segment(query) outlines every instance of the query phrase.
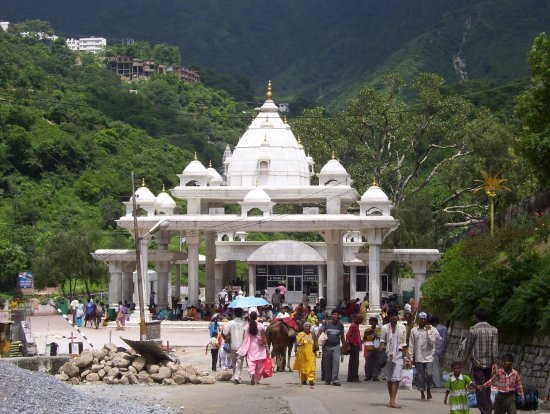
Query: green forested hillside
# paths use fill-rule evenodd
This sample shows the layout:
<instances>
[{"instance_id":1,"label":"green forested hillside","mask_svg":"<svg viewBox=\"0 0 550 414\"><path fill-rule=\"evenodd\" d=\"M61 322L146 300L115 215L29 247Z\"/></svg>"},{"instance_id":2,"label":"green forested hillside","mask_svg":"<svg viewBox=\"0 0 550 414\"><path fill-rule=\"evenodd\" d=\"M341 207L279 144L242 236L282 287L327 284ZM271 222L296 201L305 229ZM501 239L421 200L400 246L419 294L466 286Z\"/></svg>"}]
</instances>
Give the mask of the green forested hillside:
<instances>
[{"instance_id":1,"label":"green forested hillside","mask_svg":"<svg viewBox=\"0 0 550 414\"><path fill-rule=\"evenodd\" d=\"M453 58L458 55L464 63L465 76L471 80L491 80L500 83L527 76L526 54L535 35L547 29L550 16L550 2L543 0L354 0L344 2L337 0L276 0L268 2L254 2L250 0L234 0L222 2L214 0L122 0L115 2L107 0L83 1L0 0L0 18L15 21L31 18L49 20L61 35L70 36L93 35L106 36L112 44L128 37L179 45L184 63L213 68L237 78L243 76L252 80L260 95L268 79L273 79L279 98L305 96L323 103L343 103L346 97L367 81L378 80L385 71L400 72L407 77L418 71L438 72L452 83L460 80L453 66Z\"/></svg>"},{"instance_id":2,"label":"green forested hillside","mask_svg":"<svg viewBox=\"0 0 550 414\"><path fill-rule=\"evenodd\" d=\"M62 42L41 41L36 38L5 34L0 32L0 179L0 287L10 285L18 271L34 269L38 276L55 284L62 275L73 278L78 275L90 277L98 273L88 253L99 247L128 247L130 242L127 234L116 229L114 221L123 214L122 201L127 201L131 193L130 174L134 170L138 186L142 179L156 196L164 186L171 188L179 181L175 174L185 167L197 151L200 159L207 165L210 159L215 167L220 167L221 155L226 144L236 142L244 127L243 107L234 101L226 92L210 89L200 84L185 84L170 75L159 76L147 82L127 84L106 69L103 60L90 56L80 56L68 50ZM80 258L74 255L66 260L74 265L70 269L54 267L50 260L60 246L79 246Z\"/></svg>"}]
</instances>

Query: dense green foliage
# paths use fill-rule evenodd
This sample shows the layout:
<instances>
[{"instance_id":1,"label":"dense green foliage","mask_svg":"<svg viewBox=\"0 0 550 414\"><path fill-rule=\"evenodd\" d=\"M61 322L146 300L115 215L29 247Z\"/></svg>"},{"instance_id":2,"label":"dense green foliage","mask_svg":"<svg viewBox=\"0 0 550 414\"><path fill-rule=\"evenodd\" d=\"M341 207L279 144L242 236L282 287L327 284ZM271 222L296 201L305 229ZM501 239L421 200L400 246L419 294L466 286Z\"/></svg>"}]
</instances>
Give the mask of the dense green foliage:
<instances>
[{"instance_id":1,"label":"dense green foliage","mask_svg":"<svg viewBox=\"0 0 550 414\"><path fill-rule=\"evenodd\" d=\"M452 63L457 56L464 60L467 77L472 80L488 80L500 84L527 76L526 52L534 37L547 28L550 4L547 0L350 0L343 2L339 0L279 0L268 2L245 0L218 1L214 0L120 0L115 2L108 0L84 1L0 0L3 17L11 21L40 18L51 22L61 35L75 37L92 34L107 37L112 45L128 38L179 45L184 63L212 68L229 74L235 78L250 78L258 94L263 93L267 79L273 80L277 97L289 100L298 95L314 99L326 105L336 101L341 105L366 82L378 80L387 72L399 72L408 79L420 72L436 72L453 83L460 79Z\"/></svg>"},{"instance_id":2,"label":"dense green foliage","mask_svg":"<svg viewBox=\"0 0 550 414\"><path fill-rule=\"evenodd\" d=\"M548 287L550 283L550 247L548 243L550 231L550 219L536 218L522 221L511 227L497 230L493 239L485 234L463 240L447 251L440 263L440 270L423 285L424 305L437 314L455 319L468 319L479 305L491 311L492 321L509 332L533 333L550 329L550 291Z\"/></svg>"},{"instance_id":3,"label":"dense green foliage","mask_svg":"<svg viewBox=\"0 0 550 414\"><path fill-rule=\"evenodd\" d=\"M0 172L0 237L3 268L0 277L0 288L13 286L17 272L32 269L38 286L60 284L68 292L74 290L74 278L87 275L85 286L90 290L94 285L94 278L100 280L106 276L106 268L91 259L90 252L100 247L127 247L132 244L127 234L116 228L114 221L124 213L122 202L128 200L131 193L130 172L134 171L139 184L143 176L147 186L157 195L165 184L168 189L179 183L175 173L186 165L197 151L201 159L219 166L226 143L235 143L243 127L242 106L233 101L227 92L210 89L201 84L193 85L182 83L172 76L156 76L148 82L126 84L106 69L102 61L87 55L76 56L60 41L52 42L0 32ZM80 257L76 253L62 256L59 246L69 246L83 253Z\"/></svg>"}]
</instances>

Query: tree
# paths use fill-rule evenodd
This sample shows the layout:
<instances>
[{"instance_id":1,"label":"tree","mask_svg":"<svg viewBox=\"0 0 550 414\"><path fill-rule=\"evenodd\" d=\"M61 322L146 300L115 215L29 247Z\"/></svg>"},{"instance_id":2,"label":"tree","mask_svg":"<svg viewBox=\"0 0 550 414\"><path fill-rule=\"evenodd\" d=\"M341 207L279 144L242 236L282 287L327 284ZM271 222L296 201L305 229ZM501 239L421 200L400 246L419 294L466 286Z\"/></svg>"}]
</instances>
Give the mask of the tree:
<instances>
[{"instance_id":1,"label":"tree","mask_svg":"<svg viewBox=\"0 0 550 414\"><path fill-rule=\"evenodd\" d=\"M543 185L550 183L550 170L547 163L550 158L550 40L545 33L541 33L534 42L529 55L529 61L531 68L531 82L525 91L517 97L515 114L523 122L523 133L519 145L520 151L533 166L538 177Z\"/></svg>"},{"instance_id":2,"label":"tree","mask_svg":"<svg viewBox=\"0 0 550 414\"><path fill-rule=\"evenodd\" d=\"M9 290L14 287L16 278L19 272L27 270L27 259L21 247L4 239L0 239L0 263L3 263L0 267L0 289L5 290Z\"/></svg>"},{"instance_id":3,"label":"tree","mask_svg":"<svg viewBox=\"0 0 550 414\"><path fill-rule=\"evenodd\" d=\"M170 65L180 65L182 62L180 51L177 46L171 46L165 43L155 45L152 52L152 56L156 63L162 63Z\"/></svg>"},{"instance_id":4,"label":"tree","mask_svg":"<svg viewBox=\"0 0 550 414\"><path fill-rule=\"evenodd\" d=\"M33 262L33 268L36 284L38 288L50 286L60 286L64 293L75 294L78 280L84 284L88 297L93 285L106 277L107 273L104 264L92 258L91 253L95 250L92 246L91 233L87 231L67 231L57 233L46 240L43 247Z\"/></svg>"}]
</instances>

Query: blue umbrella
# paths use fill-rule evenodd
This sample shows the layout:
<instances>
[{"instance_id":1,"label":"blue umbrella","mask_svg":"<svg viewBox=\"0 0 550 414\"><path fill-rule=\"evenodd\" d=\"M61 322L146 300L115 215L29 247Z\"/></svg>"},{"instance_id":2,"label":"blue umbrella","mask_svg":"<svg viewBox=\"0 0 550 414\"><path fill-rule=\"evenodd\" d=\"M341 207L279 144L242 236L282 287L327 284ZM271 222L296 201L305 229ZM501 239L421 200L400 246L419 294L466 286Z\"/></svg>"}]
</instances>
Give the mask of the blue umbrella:
<instances>
[{"instance_id":1,"label":"blue umbrella","mask_svg":"<svg viewBox=\"0 0 550 414\"><path fill-rule=\"evenodd\" d=\"M238 299L233 300L229 305L228 307L231 308L245 308L261 306L266 306L270 304L264 299L251 296L247 297L245 297Z\"/></svg>"}]
</instances>

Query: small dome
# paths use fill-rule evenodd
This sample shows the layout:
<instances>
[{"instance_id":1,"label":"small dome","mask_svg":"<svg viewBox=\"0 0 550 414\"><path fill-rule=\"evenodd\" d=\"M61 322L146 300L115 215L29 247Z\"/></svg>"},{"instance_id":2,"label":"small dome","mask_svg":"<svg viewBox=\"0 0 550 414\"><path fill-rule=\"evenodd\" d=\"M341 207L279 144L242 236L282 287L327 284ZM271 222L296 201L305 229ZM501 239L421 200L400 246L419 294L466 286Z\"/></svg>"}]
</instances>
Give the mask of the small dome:
<instances>
[{"instance_id":1,"label":"small dome","mask_svg":"<svg viewBox=\"0 0 550 414\"><path fill-rule=\"evenodd\" d=\"M202 177L209 176L209 174L207 170L201 162L196 159L187 165L187 167L183 170L182 175L186 177Z\"/></svg>"},{"instance_id":2,"label":"small dome","mask_svg":"<svg viewBox=\"0 0 550 414\"><path fill-rule=\"evenodd\" d=\"M361 200L361 201L376 202L385 202L389 201L389 199L387 195L383 192L381 188L376 185L372 185L374 186L369 187L366 192L362 195Z\"/></svg>"},{"instance_id":3,"label":"small dome","mask_svg":"<svg viewBox=\"0 0 550 414\"><path fill-rule=\"evenodd\" d=\"M214 168L210 167L207 170L208 173L210 177L211 178L210 183L215 182L223 182L223 178L221 176Z\"/></svg>"},{"instance_id":4,"label":"small dome","mask_svg":"<svg viewBox=\"0 0 550 414\"><path fill-rule=\"evenodd\" d=\"M163 191L156 198L157 206L159 209L174 208L176 207L176 203L167 192Z\"/></svg>"},{"instance_id":5,"label":"small dome","mask_svg":"<svg viewBox=\"0 0 550 414\"><path fill-rule=\"evenodd\" d=\"M251 190L250 190L244 198L243 201L246 203L267 203L271 202L271 198L270 197L265 191L260 188L255 188Z\"/></svg>"},{"instance_id":6,"label":"small dome","mask_svg":"<svg viewBox=\"0 0 550 414\"><path fill-rule=\"evenodd\" d=\"M337 159L330 159L323 167L320 172L320 174L325 175L347 175L347 171L345 169Z\"/></svg>"},{"instance_id":7,"label":"small dome","mask_svg":"<svg viewBox=\"0 0 550 414\"><path fill-rule=\"evenodd\" d=\"M152 192L146 187L143 185L144 186L138 188L135 193L136 197L136 202L139 204L151 203L155 203L156 202L156 198ZM130 198L130 201L132 201L132 198Z\"/></svg>"}]
</instances>

